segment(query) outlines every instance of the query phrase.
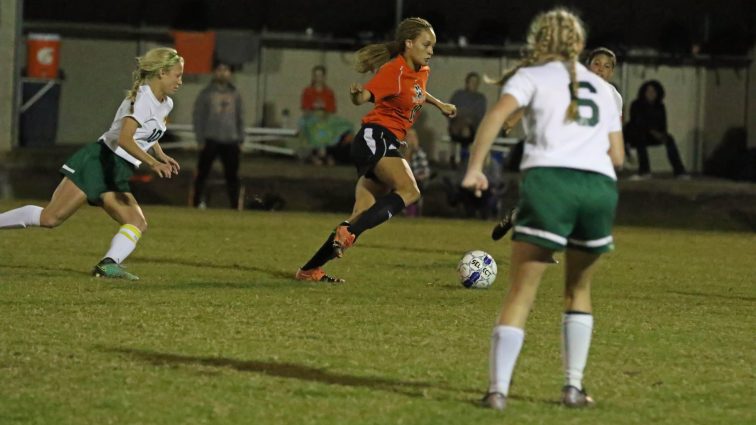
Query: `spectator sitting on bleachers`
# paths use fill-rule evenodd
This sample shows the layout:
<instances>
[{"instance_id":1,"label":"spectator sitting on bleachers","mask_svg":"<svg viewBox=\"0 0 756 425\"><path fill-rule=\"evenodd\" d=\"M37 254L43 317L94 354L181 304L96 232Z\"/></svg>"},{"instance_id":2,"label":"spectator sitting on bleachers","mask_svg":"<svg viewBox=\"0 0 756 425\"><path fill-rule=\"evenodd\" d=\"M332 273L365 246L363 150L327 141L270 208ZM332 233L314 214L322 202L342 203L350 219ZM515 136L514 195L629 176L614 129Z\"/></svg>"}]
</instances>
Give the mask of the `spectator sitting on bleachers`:
<instances>
[{"instance_id":1,"label":"spectator sitting on bleachers","mask_svg":"<svg viewBox=\"0 0 756 425\"><path fill-rule=\"evenodd\" d=\"M665 91L660 83L654 79L641 84L637 97L631 104L629 121L624 129L624 135L628 144L636 149L637 153L639 166L637 174L631 177L632 180L643 180L651 177L650 163L647 150L648 146L665 145L668 159L673 169L674 175L678 178L687 179L689 177L683 164L674 138L668 132L666 110L664 104Z\"/></svg>"},{"instance_id":2,"label":"spectator sitting on bleachers","mask_svg":"<svg viewBox=\"0 0 756 425\"><path fill-rule=\"evenodd\" d=\"M325 84L326 68L321 65L317 65L312 68L311 83L303 90L301 98L302 118L299 123L301 134L306 143L307 157L310 162L317 165L333 165L335 161L328 151L328 147L337 144L344 131L351 130L351 123L346 123L341 119L332 119L336 110L334 91Z\"/></svg>"}]
</instances>

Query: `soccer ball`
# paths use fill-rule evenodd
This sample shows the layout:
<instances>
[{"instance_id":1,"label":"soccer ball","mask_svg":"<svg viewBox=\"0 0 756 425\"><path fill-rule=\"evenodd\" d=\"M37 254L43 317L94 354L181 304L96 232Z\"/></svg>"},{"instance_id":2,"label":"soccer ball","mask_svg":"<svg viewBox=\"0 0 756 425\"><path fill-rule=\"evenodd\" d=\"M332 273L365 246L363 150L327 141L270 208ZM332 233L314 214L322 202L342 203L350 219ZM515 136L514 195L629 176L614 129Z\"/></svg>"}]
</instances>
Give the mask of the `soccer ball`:
<instances>
[{"instance_id":1,"label":"soccer ball","mask_svg":"<svg viewBox=\"0 0 756 425\"><path fill-rule=\"evenodd\" d=\"M497 265L493 257L481 250L474 250L466 253L459 262L457 268L458 276L461 284L467 288L485 289L491 286L495 279L497 274Z\"/></svg>"}]
</instances>

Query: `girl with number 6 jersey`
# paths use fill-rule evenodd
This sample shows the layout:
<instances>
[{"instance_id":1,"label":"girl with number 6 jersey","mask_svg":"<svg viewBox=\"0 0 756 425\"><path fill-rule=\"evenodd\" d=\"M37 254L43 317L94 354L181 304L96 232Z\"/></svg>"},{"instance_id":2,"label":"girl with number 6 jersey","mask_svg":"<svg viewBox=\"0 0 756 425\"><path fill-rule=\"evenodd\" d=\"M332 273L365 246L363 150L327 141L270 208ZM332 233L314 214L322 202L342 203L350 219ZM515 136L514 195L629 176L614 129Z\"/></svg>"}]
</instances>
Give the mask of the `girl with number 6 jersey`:
<instances>
[{"instance_id":1,"label":"girl with number 6 jersey","mask_svg":"<svg viewBox=\"0 0 756 425\"><path fill-rule=\"evenodd\" d=\"M542 277L555 251L566 250L565 309L562 326L565 384L562 390L562 403L570 407L583 407L594 403L582 386L583 371L586 364L593 324L590 290L591 281L599 255L613 249L612 227L617 200L615 167L622 165L624 152L619 111L609 84L576 61L585 45L585 31L579 18L565 9L558 8L538 15L531 23L524 57L516 67L506 72L498 82L503 86L501 98L485 116L477 132L463 186L478 193L487 188L488 183L482 169L484 159L503 124L517 111L524 111L524 123L527 134L521 168L524 173L513 236L509 286L498 321L491 338L490 367L490 384L482 405L499 410L505 409L513 369L524 340L524 327Z\"/></svg>"}]
</instances>

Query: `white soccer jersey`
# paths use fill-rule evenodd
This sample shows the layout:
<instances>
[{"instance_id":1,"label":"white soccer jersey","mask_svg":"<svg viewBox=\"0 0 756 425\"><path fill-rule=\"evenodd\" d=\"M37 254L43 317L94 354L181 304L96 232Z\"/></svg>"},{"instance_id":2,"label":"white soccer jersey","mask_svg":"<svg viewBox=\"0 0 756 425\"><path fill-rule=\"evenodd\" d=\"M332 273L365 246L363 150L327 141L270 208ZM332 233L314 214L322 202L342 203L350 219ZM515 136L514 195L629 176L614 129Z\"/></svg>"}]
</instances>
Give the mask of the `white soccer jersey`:
<instances>
[{"instance_id":1,"label":"white soccer jersey","mask_svg":"<svg viewBox=\"0 0 756 425\"><path fill-rule=\"evenodd\" d=\"M133 107L133 112L131 112L131 101L127 98L123 101L117 111L111 127L100 138L114 153L138 167L142 162L135 158L118 145L118 139L121 131L123 119L128 116L135 119L139 125L134 136L136 142L140 149L147 151L153 146L166 131L166 120L173 107L173 102L171 98L166 96L164 101L160 102L154 95L149 85L141 85L138 90Z\"/></svg>"},{"instance_id":2,"label":"white soccer jersey","mask_svg":"<svg viewBox=\"0 0 756 425\"><path fill-rule=\"evenodd\" d=\"M609 133L621 131L620 111L617 107L610 85L581 64L577 64L576 69L579 84L578 99L580 118L575 121L566 122L565 117L571 96L569 75L565 62L554 61L543 65L521 68L506 82L501 93L512 95L521 107L526 107L523 123L527 134L521 169L537 167L563 167L597 172L617 179L609 154Z\"/></svg>"}]
</instances>

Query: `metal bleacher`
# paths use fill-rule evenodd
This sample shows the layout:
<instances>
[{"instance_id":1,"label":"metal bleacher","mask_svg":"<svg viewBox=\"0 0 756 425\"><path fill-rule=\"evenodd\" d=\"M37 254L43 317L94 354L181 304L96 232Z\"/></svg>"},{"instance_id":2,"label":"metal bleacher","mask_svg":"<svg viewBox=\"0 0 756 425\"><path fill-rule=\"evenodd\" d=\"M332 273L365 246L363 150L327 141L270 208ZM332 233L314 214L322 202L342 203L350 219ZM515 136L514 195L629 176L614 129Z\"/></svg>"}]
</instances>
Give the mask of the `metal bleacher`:
<instances>
[{"instance_id":1,"label":"metal bleacher","mask_svg":"<svg viewBox=\"0 0 756 425\"><path fill-rule=\"evenodd\" d=\"M292 157L297 155L297 151L298 137L299 133L297 129L287 128L247 127L245 130L245 136L241 151L246 152L259 151L278 154ZM167 143L161 143L162 149L174 149L181 148L196 149L198 146L193 129L192 124L169 124L166 129L179 137L180 141ZM280 147L281 142L285 145Z\"/></svg>"}]
</instances>

